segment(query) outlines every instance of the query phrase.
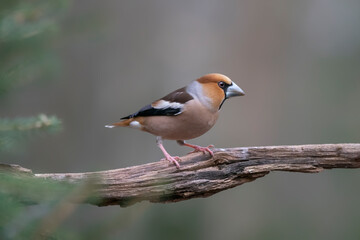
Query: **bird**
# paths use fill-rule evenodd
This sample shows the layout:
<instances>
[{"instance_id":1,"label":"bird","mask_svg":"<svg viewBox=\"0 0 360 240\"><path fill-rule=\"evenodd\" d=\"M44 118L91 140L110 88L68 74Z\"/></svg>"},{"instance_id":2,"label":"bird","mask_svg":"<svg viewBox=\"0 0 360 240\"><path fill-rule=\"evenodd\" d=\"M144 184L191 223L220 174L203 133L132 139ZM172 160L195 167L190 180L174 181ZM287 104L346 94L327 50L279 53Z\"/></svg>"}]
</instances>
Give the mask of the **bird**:
<instances>
[{"instance_id":1,"label":"bird","mask_svg":"<svg viewBox=\"0 0 360 240\"><path fill-rule=\"evenodd\" d=\"M195 152L201 152L210 154L213 158L214 154L210 148L215 147L211 145L203 147L185 142L187 140L196 138L202 135L212 128L218 119L219 112L225 100L232 97L245 95L244 91L228 77L219 73L210 73L190 82L187 86L176 90L165 96L145 106L138 111L127 116L121 118L119 122L106 125L107 128L122 127L128 127L150 133L156 136L156 143L163 153L166 159L180 169L180 157L176 156L171 156L165 149L163 145L163 139L170 140L175 140L179 145L193 148Z\"/></svg>"}]
</instances>

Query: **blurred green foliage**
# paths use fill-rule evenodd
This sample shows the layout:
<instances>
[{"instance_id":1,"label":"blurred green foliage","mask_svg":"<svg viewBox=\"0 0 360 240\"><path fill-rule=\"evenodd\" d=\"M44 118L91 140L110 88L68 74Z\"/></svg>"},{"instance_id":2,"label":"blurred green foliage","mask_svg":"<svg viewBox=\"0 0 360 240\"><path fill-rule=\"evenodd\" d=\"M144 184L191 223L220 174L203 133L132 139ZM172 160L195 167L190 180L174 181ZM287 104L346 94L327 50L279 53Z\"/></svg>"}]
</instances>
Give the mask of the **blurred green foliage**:
<instances>
[{"instance_id":1,"label":"blurred green foliage","mask_svg":"<svg viewBox=\"0 0 360 240\"><path fill-rule=\"evenodd\" d=\"M57 117L53 116L49 117L43 114L41 114L35 117L22 118L8 119L0 119L0 151L8 151L15 150L23 143L28 139L42 133L52 133L56 132L61 129L61 122Z\"/></svg>"},{"instance_id":2,"label":"blurred green foliage","mask_svg":"<svg viewBox=\"0 0 360 240\"><path fill-rule=\"evenodd\" d=\"M59 27L58 21L59 17L64 11L68 4L68 0L44 1L46 0L5 0L1 2L0 13L0 97L13 88L30 82L36 80L50 78L55 71L58 65L58 60L56 54L52 45L57 35Z\"/></svg>"},{"instance_id":3,"label":"blurred green foliage","mask_svg":"<svg viewBox=\"0 0 360 240\"><path fill-rule=\"evenodd\" d=\"M58 238L66 233L60 232L54 233L57 227L75 208L68 203L69 198L74 199L74 193L77 198L85 195L83 189L88 190L88 185L74 185L64 182L63 183L51 180L35 178L27 174L9 174L0 172L0 239L38 239L39 236L48 237L55 234ZM32 205L32 204L42 203L39 205Z\"/></svg>"},{"instance_id":4,"label":"blurred green foliage","mask_svg":"<svg viewBox=\"0 0 360 240\"><path fill-rule=\"evenodd\" d=\"M39 0L2 0L0 8L0 99L17 87L36 81L53 78L59 68L59 62L54 45L59 32L59 20L69 4L69 0L57 0L53 1ZM0 239L30 239L33 235L35 239L41 233L37 232L44 216L51 213L57 204L72 191L73 187L63 183L57 183L42 179L35 179L25 175L11 175L0 172ZM42 133L55 133L61 128L61 122L57 117L40 114L38 116L12 119L0 117L0 152L7 151L17 151L25 142ZM44 202L39 208L38 214L32 214L29 204Z\"/></svg>"},{"instance_id":5,"label":"blurred green foliage","mask_svg":"<svg viewBox=\"0 0 360 240\"><path fill-rule=\"evenodd\" d=\"M14 88L36 80L46 79L50 79L56 71L59 62L55 51L52 45L57 35L59 27L58 19L66 8L69 2L65 0L48 1L42 0L23 1L19 0L5 0L1 2L0 13L0 98ZM42 114L37 117L10 119L0 119L0 151L8 151L15 148L27 138L35 133L52 132L60 128L60 122L55 116L49 117Z\"/></svg>"}]
</instances>

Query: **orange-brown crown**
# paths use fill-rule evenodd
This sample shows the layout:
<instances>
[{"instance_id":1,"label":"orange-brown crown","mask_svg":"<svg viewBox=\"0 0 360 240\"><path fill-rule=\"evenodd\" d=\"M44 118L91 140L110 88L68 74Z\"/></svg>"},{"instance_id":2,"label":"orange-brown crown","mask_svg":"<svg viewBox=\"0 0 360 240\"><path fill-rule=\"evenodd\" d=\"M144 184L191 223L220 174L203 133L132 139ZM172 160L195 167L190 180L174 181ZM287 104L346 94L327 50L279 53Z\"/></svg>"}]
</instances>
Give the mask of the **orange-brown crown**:
<instances>
[{"instance_id":1,"label":"orange-brown crown","mask_svg":"<svg viewBox=\"0 0 360 240\"><path fill-rule=\"evenodd\" d=\"M216 83L216 84L220 82L221 81L225 82L225 83L230 85L232 83L231 79L226 76L222 74L216 73L212 73L205 75L201 77L198 79L196 80L200 83Z\"/></svg>"},{"instance_id":2,"label":"orange-brown crown","mask_svg":"<svg viewBox=\"0 0 360 240\"><path fill-rule=\"evenodd\" d=\"M203 86L203 94L208 98L211 100L211 107L213 111L217 111L218 110L225 99L225 93L224 91L219 85L220 82L223 82L228 85L231 85L232 83L231 79L226 76L222 74L216 73L212 73L203 76L196 80Z\"/></svg>"}]
</instances>

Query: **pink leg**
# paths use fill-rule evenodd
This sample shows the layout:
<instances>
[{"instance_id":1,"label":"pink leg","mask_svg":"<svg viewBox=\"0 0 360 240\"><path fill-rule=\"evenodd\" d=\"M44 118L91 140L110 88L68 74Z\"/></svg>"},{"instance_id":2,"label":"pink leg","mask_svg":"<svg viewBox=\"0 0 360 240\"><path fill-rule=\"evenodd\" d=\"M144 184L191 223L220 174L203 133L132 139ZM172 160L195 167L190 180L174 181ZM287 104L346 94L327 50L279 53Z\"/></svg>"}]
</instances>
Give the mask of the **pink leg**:
<instances>
[{"instance_id":1,"label":"pink leg","mask_svg":"<svg viewBox=\"0 0 360 240\"><path fill-rule=\"evenodd\" d=\"M180 164L177 162L181 160L180 157L176 156L172 157L165 149L162 143L162 141L161 137L157 137L157 144L163 153L165 157L165 159L166 159L172 163L175 164L178 169L180 169Z\"/></svg>"},{"instance_id":2,"label":"pink leg","mask_svg":"<svg viewBox=\"0 0 360 240\"><path fill-rule=\"evenodd\" d=\"M193 148L195 150L189 153L200 152L206 153L207 151L213 158L214 154L213 151L209 148L213 148L215 146L211 145L207 146L208 147L203 147L196 145L189 144L184 141L180 140L176 141L181 145Z\"/></svg>"}]
</instances>

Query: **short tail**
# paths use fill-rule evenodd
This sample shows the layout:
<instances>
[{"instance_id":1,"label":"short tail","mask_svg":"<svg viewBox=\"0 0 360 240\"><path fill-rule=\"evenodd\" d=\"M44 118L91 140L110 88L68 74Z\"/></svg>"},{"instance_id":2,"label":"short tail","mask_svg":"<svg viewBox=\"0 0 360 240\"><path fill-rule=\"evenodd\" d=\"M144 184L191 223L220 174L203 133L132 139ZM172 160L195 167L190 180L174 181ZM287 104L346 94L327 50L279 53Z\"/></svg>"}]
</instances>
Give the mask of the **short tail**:
<instances>
[{"instance_id":1,"label":"short tail","mask_svg":"<svg viewBox=\"0 0 360 240\"><path fill-rule=\"evenodd\" d=\"M133 119L125 119L127 120L122 120L122 121L111 124L105 125L106 128L123 127L125 127L129 126L129 125L132 120Z\"/></svg>"}]
</instances>

